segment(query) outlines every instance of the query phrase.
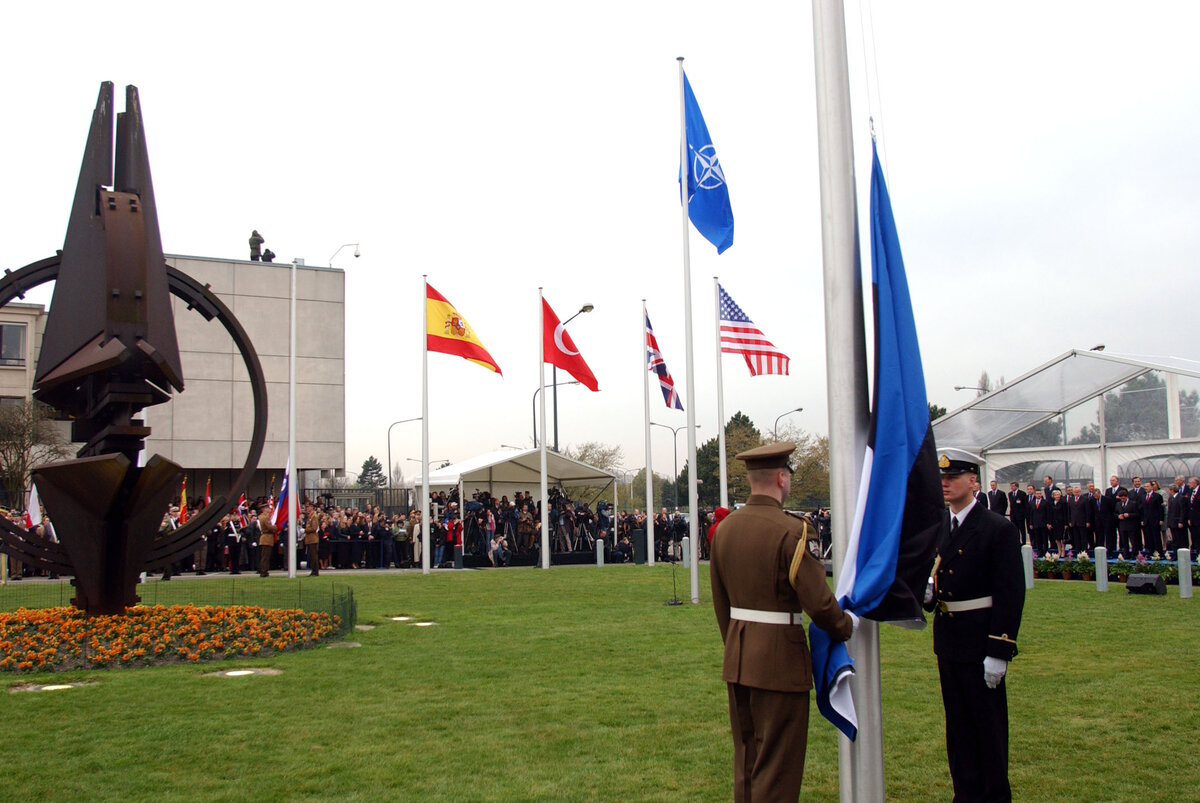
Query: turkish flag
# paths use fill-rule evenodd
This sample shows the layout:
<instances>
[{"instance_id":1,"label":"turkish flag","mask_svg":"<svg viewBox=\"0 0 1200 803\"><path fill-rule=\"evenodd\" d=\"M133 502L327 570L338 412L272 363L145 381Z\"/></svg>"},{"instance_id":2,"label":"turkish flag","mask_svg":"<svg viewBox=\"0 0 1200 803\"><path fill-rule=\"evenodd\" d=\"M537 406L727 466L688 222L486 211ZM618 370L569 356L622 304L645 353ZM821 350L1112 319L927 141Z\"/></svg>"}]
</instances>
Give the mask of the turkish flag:
<instances>
[{"instance_id":1,"label":"turkish flag","mask_svg":"<svg viewBox=\"0 0 1200 803\"><path fill-rule=\"evenodd\" d=\"M544 361L568 372L577 380L592 391L598 391L598 383L594 375L581 355L561 322L546 300L543 298L543 347Z\"/></svg>"}]
</instances>

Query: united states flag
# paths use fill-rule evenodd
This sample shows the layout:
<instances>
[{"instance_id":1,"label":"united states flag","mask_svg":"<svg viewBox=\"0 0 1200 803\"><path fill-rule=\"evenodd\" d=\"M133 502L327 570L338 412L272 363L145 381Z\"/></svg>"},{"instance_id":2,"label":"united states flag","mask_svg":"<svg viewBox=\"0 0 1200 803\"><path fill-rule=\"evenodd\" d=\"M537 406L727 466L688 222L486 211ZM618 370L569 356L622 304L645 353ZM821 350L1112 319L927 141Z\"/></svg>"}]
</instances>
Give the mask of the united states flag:
<instances>
[{"instance_id":1,"label":"united states flag","mask_svg":"<svg viewBox=\"0 0 1200 803\"><path fill-rule=\"evenodd\" d=\"M777 349L726 292L723 287L719 286L719 308L721 349L723 353L742 354L753 377L762 374L777 374L788 375L789 357Z\"/></svg>"},{"instance_id":2,"label":"united states flag","mask_svg":"<svg viewBox=\"0 0 1200 803\"><path fill-rule=\"evenodd\" d=\"M650 320L646 312L645 317L645 326L648 370L657 374L667 408L684 409L671 376L659 349L656 338L653 332Z\"/></svg>"}]
</instances>

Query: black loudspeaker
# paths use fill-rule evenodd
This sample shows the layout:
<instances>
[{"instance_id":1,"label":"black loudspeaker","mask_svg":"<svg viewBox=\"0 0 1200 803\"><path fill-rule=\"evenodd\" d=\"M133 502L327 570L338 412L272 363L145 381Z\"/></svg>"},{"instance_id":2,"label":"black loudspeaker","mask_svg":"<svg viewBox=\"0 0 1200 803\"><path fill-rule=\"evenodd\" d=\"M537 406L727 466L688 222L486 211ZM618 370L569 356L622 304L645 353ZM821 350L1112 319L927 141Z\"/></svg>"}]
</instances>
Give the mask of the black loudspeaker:
<instances>
[{"instance_id":1,"label":"black loudspeaker","mask_svg":"<svg viewBox=\"0 0 1200 803\"><path fill-rule=\"evenodd\" d=\"M1130 574L1127 580L1126 586L1128 593L1149 594L1166 595L1166 584L1162 576L1157 574Z\"/></svg>"},{"instance_id":2,"label":"black loudspeaker","mask_svg":"<svg viewBox=\"0 0 1200 803\"><path fill-rule=\"evenodd\" d=\"M646 531L643 529L633 529L630 534L630 539L632 540L634 549L634 561L636 565L643 565L647 563L646 550Z\"/></svg>"}]
</instances>

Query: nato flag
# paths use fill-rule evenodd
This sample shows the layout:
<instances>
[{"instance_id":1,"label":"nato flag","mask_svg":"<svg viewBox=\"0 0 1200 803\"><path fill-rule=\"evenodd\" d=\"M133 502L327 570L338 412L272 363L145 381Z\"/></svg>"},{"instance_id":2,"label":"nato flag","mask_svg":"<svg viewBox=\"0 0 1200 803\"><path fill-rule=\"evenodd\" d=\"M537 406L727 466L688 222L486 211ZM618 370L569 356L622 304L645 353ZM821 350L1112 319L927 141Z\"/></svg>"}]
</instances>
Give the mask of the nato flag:
<instances>
[{"instance_id":1,"label":"nato flag","mask_svg":"<svg viewBox=\"0 0 1200 803\"><path fill-rule=\"evenodd\" d=\"M701 112L686 75L684 73L684 90L685 122L688 164L680 166L687 174L688 216L699 232L722 253L733 244L734 222L725 178Z\"/></svg>"},{"instance_id":2,"label":"nato flag","mask_svg":"<svg viewBox=\"0 0 1200 803\"><path fill-rule=\"evenodd\" d=\"M875 343L874 404L855 518L836 593L843 608L867 618L910 626L924 627L921 603L934 556L944 508L915 323L891 205L876 150L874 154L871 189L872 272L874 295ZM847 682L853 666L844 643L832 643L827 634L812 625L810 633L818 706L822 713L853 740L858 726Z\"/></svg>"}]
</instances>

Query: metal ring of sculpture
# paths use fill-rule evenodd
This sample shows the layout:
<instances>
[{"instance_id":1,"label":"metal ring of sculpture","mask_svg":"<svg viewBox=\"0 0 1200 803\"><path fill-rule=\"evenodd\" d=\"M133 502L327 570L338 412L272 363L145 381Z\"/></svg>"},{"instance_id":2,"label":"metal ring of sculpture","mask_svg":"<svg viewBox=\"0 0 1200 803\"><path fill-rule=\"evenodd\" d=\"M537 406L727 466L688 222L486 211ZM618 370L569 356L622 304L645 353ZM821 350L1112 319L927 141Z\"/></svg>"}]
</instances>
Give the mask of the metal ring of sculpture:
<instances>
[{"instance_id":1,"label":"metal ring of sculpture","mask_svg":"<svg viewBox=\"0 0 1200 803\"><path fill-rule=\"evenodd\" d=\"M218 497L202 509L181 528L158 536L145 561L144 569L159 568L179 559L193 550L200 537L228 510L230 500L237 500L249 485L265 445L267 425L267 389L262 366L250 339L233 313L209 288L176 268L166 266L169 290L209 321L217 319L228 332L242 357L249 376L254 406L252 438L246 460L229 493ZM72 574L73 568L63 548L0 517L0 539L6 551L19 557L21 561L55 573ZM23 298L27 291L57 278L61 261L61 254L28 265L14 272L6 270L0 281L0 308L16 298Z\"/></svg>"}]
</instances>

